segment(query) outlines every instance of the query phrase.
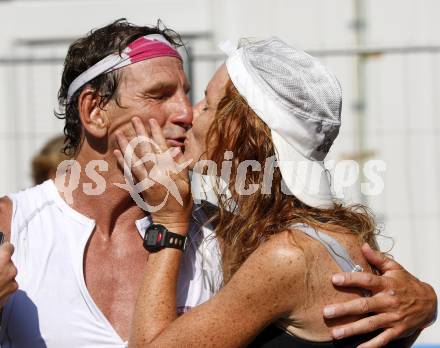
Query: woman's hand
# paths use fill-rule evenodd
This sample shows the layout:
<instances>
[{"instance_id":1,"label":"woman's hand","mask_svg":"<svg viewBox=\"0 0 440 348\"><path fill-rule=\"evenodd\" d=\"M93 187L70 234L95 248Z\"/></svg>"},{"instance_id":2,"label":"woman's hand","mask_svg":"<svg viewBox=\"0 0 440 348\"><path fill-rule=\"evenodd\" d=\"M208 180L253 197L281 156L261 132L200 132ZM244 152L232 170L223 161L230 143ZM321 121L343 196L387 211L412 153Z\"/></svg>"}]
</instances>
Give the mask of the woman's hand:
<instances>
[{"instance_id":1,"label":"woman's hand","mask_svg":"<svg viewBox=\"0 0 440 348\"><path fill-rule=\"evenodd\" d=\"M130 142L122 132L116 133L119 148L113 152L122 167L131 171L142 188L142 195L154 222L167 225L167 228L187 224L191 215L192 207L192 202L190 190L190 184L187 167L189 163L183 163L182 154L180 148L169 148L163 135L162 130L154 119L149 120L149 132L140 119L136 117L131 120L136 136Z\"/></svg>"}]
</instances>

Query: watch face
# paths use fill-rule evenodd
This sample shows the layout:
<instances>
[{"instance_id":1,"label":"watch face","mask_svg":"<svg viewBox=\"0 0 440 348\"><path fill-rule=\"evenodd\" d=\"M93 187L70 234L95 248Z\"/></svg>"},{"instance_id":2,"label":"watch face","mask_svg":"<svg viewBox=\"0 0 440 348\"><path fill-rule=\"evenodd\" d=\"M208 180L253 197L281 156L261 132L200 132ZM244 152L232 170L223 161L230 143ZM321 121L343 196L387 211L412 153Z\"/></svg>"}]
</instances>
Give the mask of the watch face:
<instances>
[{"instance_id":1,"label":"watch face","mask_svg":"<svg viewBox=\"0 0 440 348\"><path fill-rule=\"evenodd\" d=\"M156 246L157 242L161 240L162 235L160 233L158 229L154 228L154 229L148 231L147 233L146 240L146 244L150 246Z\"/></svg>"},{"instance_id":2,"label":"watch face","mask_svg":"<svg viewBox=\"0 0 440 348\"><path fill-rule=\"evenodd\" d=\"M181 236L175 233L168 231L163 225L157 224L152 224L147 228L146 233L144 237L143 245L146 250L150 252L156 252L164 248L174 248L183 251L185 250L186 240L187 240L185 236Z\"/></svg>"},{"instance_id":3,"label":"watch face","mask_svg":"<svg viewBox=\"0 0 440 348\"><path fill-rule=\"evenodd\" d=\"M144 247L147 251L154 252L160 250L164 245L164 238L166 230L162 229L160 225L154 225L149 227L146 232L145 238L143 243Z\"/></svg>"}]
</instances>

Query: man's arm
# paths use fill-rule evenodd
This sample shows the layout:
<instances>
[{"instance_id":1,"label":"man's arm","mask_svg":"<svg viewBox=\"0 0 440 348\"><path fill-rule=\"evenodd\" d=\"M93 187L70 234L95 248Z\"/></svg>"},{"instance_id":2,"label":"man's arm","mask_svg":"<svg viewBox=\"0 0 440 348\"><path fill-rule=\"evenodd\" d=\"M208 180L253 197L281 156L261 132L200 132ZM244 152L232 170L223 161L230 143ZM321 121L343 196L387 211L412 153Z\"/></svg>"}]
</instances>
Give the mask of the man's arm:
<instances>
[{"instance_id":1,"label":"man's arm","mask_svg":"<svg viewBox=\"0 0 440 348\"><path fill-rule=\"evenodd\" d=\"M17 270L11 259L14 249L13 245L9 243L11 235L12 206L12 202L6 197L0 198L0 231L4 233L5 239L7 242L0 246L0 312L1 309L7 301L10 295L18 289L18 285L15 280L17 274Z\"/></svg>"},{"instance_id":2,"label":"man's arm","mask_svg":"<svg viewBox=\"0 0 440 348\"><path fill-rule=\"evenodd\" d=\"M8 242L10 239L11 230L12 210L12 203L9 198L5 197L1 197L3 198L0 198L0 231L4 233L5 237L5 238Z\"/></svg>"},{"instance_id":3,"label":"man's arm","mask_svg":"<svg viewBox=\"0 0 440 348\"><path fill-rule=\"evenodd\" d=\"M382 328L383 332L372 340L359 346L363 348L381 347L398 338L409 336L409 340L415 340L420 331L433 321L437 307L437 297L432 287L428 284L422 282L405 270L400 264L386 257L382 253L373 250L365 244L362 248L364 255L370 263L378 268L382 275L381 276L365 273L343 273L335 275L332 280L335 286L346 287L357 287L371 290L372 296L358 299L345 303L327 306L324 310L324 315L327 319L361 314L374 313L373 315L350 324L335 328L332 333L336 339L373 331Z\"/></svg>"}]
</instances>

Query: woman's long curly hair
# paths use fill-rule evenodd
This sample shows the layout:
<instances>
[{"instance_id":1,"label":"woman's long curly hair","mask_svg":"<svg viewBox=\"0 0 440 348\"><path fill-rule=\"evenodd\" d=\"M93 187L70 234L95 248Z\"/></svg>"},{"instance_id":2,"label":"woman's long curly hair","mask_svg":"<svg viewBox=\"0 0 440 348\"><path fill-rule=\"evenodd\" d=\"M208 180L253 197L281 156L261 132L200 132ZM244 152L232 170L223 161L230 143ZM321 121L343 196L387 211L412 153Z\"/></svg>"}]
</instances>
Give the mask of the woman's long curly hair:
<instances>
[{"instance_id":1,"label":"woman's long curly hair","mask_svg":"<svg viewBox=\"0 0 440 348\"><path fill-rule=\"evenodd\" d=\"M294 196L285 194L281 191L282 177L279 168L273 168L273 177L270 193L262 192L262 184L265 178L264 171L247 171L245 181L245 187L256 183L260 188L252 195L241 195L236 189L237 172L240 162L247 160L257 160L263 168L266 159L276 154L269 127L259 118L229 80L226 88L226 93L219 103L214 121L210 127L207 138L207 155L220 169L224 158L225 151L233 151L231 175L228 185L229 195L217 185L217 192L219 207L212 219L216 227L216 234L222 247L224 281L227 282L249 256L262 243L271 236L287 229L294 223L303 223L325 230L346 230L359 236L360 240L375 247L376 226L371 212L365 207L361 205L344 206L338 202L332 209L318 209L305 205ZM222 139L213 146L208 139Z\"/></svg>"}]
</instances>

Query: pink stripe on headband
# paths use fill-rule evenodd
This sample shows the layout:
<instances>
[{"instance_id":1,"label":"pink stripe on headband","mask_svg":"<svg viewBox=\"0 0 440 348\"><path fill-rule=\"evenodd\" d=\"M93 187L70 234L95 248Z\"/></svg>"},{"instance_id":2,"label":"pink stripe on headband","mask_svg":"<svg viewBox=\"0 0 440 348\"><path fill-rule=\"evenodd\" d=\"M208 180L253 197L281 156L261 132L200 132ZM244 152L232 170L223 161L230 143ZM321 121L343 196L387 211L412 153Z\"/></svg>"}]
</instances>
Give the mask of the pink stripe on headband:
<instances>
[{"instance_id":1,"label":"pink stripe on headband","mask_svg":"<svg viewBox=\"0 0 440 348\"><path fill-rule=\"evenodd\" d=\"M180 55L174 48L167 44L161 41L148 39L145 37L141 37L128 45L128 49L126 49L126 52L130 58L131 64L148 59L167 56L177 58L182 60Z\"/></svg>"},{"instance_id":2,"label":"pink stripe on headband","mask_svg":"<svg viewBox=\"0 0 440 348\"><path fill-rule=\"evenodd\" d=\"M182 60L181 56L163 36L158 34L152 34L137 39L128 45L121 54L112 54L106 57L88 69L77 77L69 86L67 98L67 103L70 103L73 94L86 84L98 76L144 60L160 57L174 57Z\"/></svg>"}]
</instances>

